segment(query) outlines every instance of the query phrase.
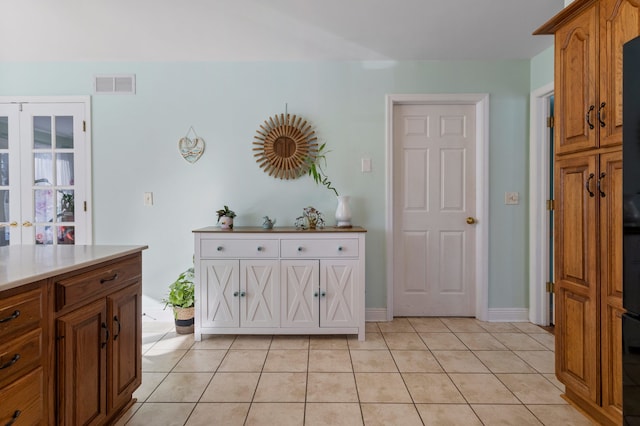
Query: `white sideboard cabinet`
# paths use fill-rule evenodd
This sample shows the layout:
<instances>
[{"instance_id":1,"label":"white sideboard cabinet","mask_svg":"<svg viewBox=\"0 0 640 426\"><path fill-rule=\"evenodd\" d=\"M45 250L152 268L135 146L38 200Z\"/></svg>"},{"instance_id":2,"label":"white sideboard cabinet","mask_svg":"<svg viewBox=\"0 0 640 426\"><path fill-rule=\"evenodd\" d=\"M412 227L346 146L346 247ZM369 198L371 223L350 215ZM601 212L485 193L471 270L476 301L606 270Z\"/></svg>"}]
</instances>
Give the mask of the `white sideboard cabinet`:
<instances>
[{"instance_id":1,"label":"white sideboard cabinet","mask_svg":"<svg viewBox=\"0 0 640 426\"><path fill-rule=\"evenodd\" d=\"M360 341L365 339L365 229L360 227L346 228L329 228L301 231L288 227L265 229L257 227L237 227L232 230L224 230L217 227L209 227L195 230L195 273L196 287L195 340L200 341L203 334L357 334Z\"/></svg>"}]
</instances>

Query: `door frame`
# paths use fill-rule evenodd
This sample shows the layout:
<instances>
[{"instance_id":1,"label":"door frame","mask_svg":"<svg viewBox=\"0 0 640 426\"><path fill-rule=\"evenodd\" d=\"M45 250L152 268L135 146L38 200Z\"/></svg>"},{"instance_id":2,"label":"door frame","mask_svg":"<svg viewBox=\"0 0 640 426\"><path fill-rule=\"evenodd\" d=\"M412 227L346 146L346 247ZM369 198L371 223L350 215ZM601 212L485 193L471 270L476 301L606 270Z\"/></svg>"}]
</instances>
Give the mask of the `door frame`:
<instances>
[{"instance_id":1,"label":"door frame","mask_svg":"<svg viewBox=\"0 0 640 426\"><path fill-rule=\"evenodd\" d=\"M476 227L475 268L476 283L475 292L475 315L479 320L488 321L488 282L489 246L488 242L489 210L489 94L386 94L386 225L387 275L387 320L391 321L393 317L393 288L394 266L393 262L394 248L394 223L393 208L396 197L393 191L395 177L393 167L393 148L394 144L393 135L394 105L474 105L476 112L476 213L477 223Z\"/></svg>"},{"instance_id":2,"label":"door frame","mask_svg":"<svg viewBox=\"0 0 640 426\"><path fill-rule=\"evenodd\" d=\"M550 114L549 99L554 93L554 84L553 82L531 92L530 97L530 124L529 201L529 319L532 323L545 326L550 325L549 301L545 286L548 278L549 260L548 230L550 225L546 202L549 198L548 190L549 186L550 163L549 134L547 127L547 118Z\"/></svg>"}]
</instances>

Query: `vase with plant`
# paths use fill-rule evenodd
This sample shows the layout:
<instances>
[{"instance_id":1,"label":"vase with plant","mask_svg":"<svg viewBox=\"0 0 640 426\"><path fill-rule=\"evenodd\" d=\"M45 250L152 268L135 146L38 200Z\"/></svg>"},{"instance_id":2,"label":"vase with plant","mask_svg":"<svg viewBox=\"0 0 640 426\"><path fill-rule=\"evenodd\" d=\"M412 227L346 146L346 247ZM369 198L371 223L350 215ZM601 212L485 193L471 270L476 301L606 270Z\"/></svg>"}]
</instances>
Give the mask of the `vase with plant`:
<instances>
[{"instance_id":1,"label":"vase with plant","mask_svg":"<svg viewBox=\"0 0 640 426\"><path fill-rule=\"evenodd\" d=\"M176 330L177 334L188 334L193 333L194 323L194 310L195 296L194 273L194 268L192 267L180 274L176 280L169 286L169 293L167 297L162 300L165 304L165 308L171 306L173 310Z\"/></svg>"},{"instance_id":2,"label":"vase with plant","mask_svg":"<svg viewBox=\"0 0 640 426\"><path fill-rule=\"evenodd\" d=\"M70 192L59 191L61 195L59 203L60 205L60 212L57 216L64 222L74 222L74 194L72 191Z\"/></svg>"},{"instance_id":3,"label":"vase with plant","mask_svg":"<svg viewBox=\"0 0 640 426\"><path fill-rule=\"evenodd\" d=\"M228 206L224 204L224 208L216 211L218 218L218 223L220 223L222 229L233 229L233 218L236 217L236 213L234 211L230 210Z\"/></svg>"},{"instance_id":4,"label":"vase with plant","mask_svg":"<svg viewBox=\"0 0 640 426\"><path fill-rule=\"evenodd\" d=\"M323 169L323 163L326 167L326 154L331 151L325 150L326 146L326 142L320 145L315 157L308 157L308 175L312 177L317 184L325 186L328 189L334 192L338 200L338 205L336 211L336 226L340 228L352 228L351 219L352 215L349 203L350 199L350 196L343 195L341 196L331 182Z\"/></svg>"}]
</instances>

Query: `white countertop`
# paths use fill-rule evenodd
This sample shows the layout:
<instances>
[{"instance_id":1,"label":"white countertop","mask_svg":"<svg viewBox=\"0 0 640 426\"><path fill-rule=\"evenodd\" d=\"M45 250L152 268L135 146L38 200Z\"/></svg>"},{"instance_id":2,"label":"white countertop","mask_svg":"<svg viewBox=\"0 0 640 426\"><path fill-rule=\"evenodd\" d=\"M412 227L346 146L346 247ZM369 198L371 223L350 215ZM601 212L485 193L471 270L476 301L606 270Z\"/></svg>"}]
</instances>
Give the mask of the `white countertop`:
<instances>
[{"instance_id":1,"label":"white countertop","mask_svg":"<svg viewBox=\"0 0 640 426\"><path fill-rule=\"evenodd\" d=\"M14 288L29 283L100 263L127 255L137 253L149 247L147 246L124 246L102 245L79 246L75 245L16 245L0 247L0 291Z\"/></svg>"}]
</instances>

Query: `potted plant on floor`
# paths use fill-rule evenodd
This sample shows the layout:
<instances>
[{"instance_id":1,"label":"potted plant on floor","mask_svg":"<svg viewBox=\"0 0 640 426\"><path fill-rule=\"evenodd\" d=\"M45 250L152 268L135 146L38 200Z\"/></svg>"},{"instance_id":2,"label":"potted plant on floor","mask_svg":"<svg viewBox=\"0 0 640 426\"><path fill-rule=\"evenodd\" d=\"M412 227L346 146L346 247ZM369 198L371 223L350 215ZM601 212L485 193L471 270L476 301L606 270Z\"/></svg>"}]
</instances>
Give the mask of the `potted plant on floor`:
<instances>
[{"instance_id":1,"label":"potted plant on floor","mask_svg":"<svg viewBox=\"0 0 640 426\"><path fill-rule=\"evenodd\" d=\"M192 267L180 274L176 280L169 286L169 295L163 300L165 307L170 306L173 308L176 331L179 334L189 334L194 332L194 307L195 297L194 274L194 268Z\"/></svg>"},{"instance_id":2,"label":"potted plant on floor","mask_svg":"<svg viewBox=\"0 0 640 426\"><path fill-rule=\"evenodd\" d=\"M233 219L236 215L235 211L230 210L228 206L224 204L224 208L216 211L218 218L218 223L220 223L222 229L233 229Z\"/></svg>"}]
</instances>

